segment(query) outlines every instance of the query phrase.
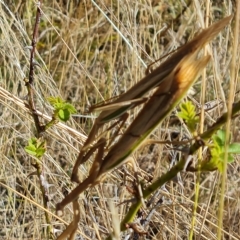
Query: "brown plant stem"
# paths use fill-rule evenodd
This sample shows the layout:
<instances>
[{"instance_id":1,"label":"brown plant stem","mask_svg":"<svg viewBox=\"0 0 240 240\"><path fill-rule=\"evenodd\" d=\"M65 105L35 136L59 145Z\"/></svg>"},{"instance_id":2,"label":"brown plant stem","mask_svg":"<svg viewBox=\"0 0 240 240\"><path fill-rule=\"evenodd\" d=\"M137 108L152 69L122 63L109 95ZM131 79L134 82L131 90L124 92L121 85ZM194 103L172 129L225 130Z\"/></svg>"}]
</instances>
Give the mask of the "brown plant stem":
<instances>
[{"instance_id":1,"label":"brown plant stem","mask_svg":"<svg viewBox=\"0 0 240 240\"><path fill-rule=\"evenodd\" d=\"M41 16L41 12L40 7L42 3L42 1L39 1L37 5L37 10L35 23L32 40L31 46L30 57L30 64L29 77L25 84L27 88L28 94L28 99L29 107L31 111L34 121L37 131L37 137L39 137L44 128L41 126L39 118L36 112L36 109L34 99L34 90L33 86L34 82L34 69L36 64L35 63L34 57L35 55L36 45L38 32L39 24Z\"/></svg>"},{"instance_id":2,"label":"brown plant stem","mask_svg":"<svg viewBox=\"0 0 240 240\"><path fill-rule=\"evenodd\" d=\"M39 25L42 13L40 8L42 4L42 0L40 0L37 4L37 10L35 22L32 39L30 55L30 65L29 76L28 80L24 81L27 88L28 94L28 103L30 111L34 120L35 125L37 132L35 137L40 138L43 131L45 131L45 127L41 125L39 117L37 113L37 112L34 100L34 73L35 65L36 65L34 57L35 57L36 46L38 34ZM32 165L36 168L41 190L44 208L48 209L48 190L45 181L43 173L42 165L41 163L37 161ZM52 232L53 234L51 223L50 215L45 210L45 217L47 225L47 229L48 237L52 239Z\"/></svg>"}]
</instances>

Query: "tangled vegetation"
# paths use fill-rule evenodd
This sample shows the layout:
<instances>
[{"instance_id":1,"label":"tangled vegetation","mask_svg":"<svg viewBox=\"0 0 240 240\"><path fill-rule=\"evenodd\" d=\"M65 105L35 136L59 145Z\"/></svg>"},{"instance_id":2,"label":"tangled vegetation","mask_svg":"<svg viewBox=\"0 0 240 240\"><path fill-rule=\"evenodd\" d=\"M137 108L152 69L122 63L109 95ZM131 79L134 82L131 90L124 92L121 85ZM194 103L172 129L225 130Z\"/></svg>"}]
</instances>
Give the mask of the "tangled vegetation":
<instances>
[{"instance_id":1,"label":"tangled vegetation","mask_svg":"<svg viewBox=\"0 0 240 240\"><path fill-rule=\"evenodd\" d=\"M0 106L1 133L0 138L1 164L0 177L1 199L0 236L4 239L197 239L240 239L239 220L240 215L239 200L239 156L240 150L239 127L239 47L239 28L240 4L234 1L180 1L64 1L60 0L35 2L18 0L14 4L1 1L0 32L1 45Z\"/></svg>"}]
</instances>

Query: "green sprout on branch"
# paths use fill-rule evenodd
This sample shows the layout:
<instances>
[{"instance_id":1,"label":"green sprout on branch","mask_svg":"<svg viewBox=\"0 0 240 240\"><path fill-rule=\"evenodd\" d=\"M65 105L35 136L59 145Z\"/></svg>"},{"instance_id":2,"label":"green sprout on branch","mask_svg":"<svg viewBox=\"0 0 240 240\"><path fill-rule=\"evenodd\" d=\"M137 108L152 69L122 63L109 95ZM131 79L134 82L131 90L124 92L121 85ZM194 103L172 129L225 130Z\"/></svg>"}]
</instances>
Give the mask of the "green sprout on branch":
<instances>
[{"instance_id":1,"label":"green sprout on branch","mask_svg":"<svg viewBox=\"0 0 240 240\"><path fill-rule=\"evenodd\" d=\"M25 147L25 151L29 154L38 158L38 159L41 158L44 154L46 150L45 144L46 145L44 140L39 139L35 138L32 138L28 141L28 145Z\"/></svg>"},{"instance_id":2,"label":"green sprout on branch","mask_svg":"<svg viewBox=\"0 0 240 240\"><path fill-rule=\"evenodd\" d=\"M209 161L203 161L201 164L200 169L204 171L209 171L218 169L221 173L222 172L225 155L226 137L226 132L223 130L218 130L212 137L213 142L209 147L211 158ZM227 159L228 163L234 162L234 158L233 154L240 154L240 143L235 142L228 145Z\"/></svg>"},{"instance_id":3,"label":"green sprout on branch","mask_svg":"<svg viewBox=\"0 0 240 240\"><path fill-rule=\"evenodd\" d=\"M196 114L196 112L195 107L191 101L187 101L180 104L180 112L176 115L179 115L177 116L184 120L188 128L191 132L192 133L194 133L196 130L197 123L199 122L199 118Z\"/></svg>"},{"instance_id":4,"label":"green sprout on branch","mask_svg":"<svg viewBox=\"0 0 240 240\"><path fill-rule=\"evenodd\" d=\"M66 102L62 99L59 97L49 97L48 100L50 104L54 107L54 118L59 120L65 122L69 120L71 114L76 113L76 110L72 104Z\"/></svg>"}]
</instances>

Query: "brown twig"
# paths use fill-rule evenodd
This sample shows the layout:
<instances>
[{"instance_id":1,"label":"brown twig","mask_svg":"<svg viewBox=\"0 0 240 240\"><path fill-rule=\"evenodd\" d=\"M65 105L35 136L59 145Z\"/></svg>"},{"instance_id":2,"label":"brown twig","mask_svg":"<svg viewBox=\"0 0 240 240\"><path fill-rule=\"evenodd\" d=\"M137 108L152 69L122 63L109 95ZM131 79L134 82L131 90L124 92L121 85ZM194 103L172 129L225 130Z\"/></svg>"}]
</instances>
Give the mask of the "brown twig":
<instances>
[{"instance_id":1,"label":"brown twig","mask_svg":"<svg viewBox=\"0 0 240 240\"><path fill-rule=\"evenodd\" d=\"M39 138L41 137L41 133L45 130L45 128L40 122L35 105L34 98L34 70L36 63L34 58L35 54L39 26L40 20L42 14L40 8L42 4L42 0L40 0L37 4L37 10L35 24L33 32L32 41L30 49L30 65L29 76L28 80L25 80L25 84L27 88L28 94L28 103L30 111L34 120L35 125L37 132L36 136ZM48 186L45 184L47 183L44 176L43 171L42 163L40 161L36 161L33 165L37 171L36 172L39 180L41 192L42 194L43 204L44 208L48 209ZM45 216L46 222L48 226L48 230L47 231L50 239L52 236L52 231L51 220L49 215L46 211Z\"/></svg>"},{"instance_id":2,"label":"brown twig","mask_svg":"<svg viewBox=\"0 0 240 240\"><path fill-rule=\"evenodd\" d=\"M37 114L36 113L36 109L34 101L34 91L33 87L34 81L34 69L36 64L34 59L36 47L38 32L39 24L41 16L41 11L40 7L42 3L42 1L40 0L37 5L37 8L36 19L33 34L31 47L30 54L30 64L29 77L25 84L27 88L28 94L28 101L29 105L35 124L37 131L37 137L39 137L44 128L45 127L41 126L39 118Z\"/></svg>"}]
</instances>

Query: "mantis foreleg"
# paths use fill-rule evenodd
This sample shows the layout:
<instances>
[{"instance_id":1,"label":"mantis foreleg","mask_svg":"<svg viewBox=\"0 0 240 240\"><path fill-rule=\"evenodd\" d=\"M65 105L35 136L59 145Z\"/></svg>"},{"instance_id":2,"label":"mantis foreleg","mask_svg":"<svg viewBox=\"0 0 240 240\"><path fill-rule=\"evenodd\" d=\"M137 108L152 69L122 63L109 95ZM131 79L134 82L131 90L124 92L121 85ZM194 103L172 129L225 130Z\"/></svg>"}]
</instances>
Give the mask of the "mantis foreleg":
<instances>
[{"instance_id":1,"label":"mantis foreleg","mask_svg":"<svg viewBox=\"0 0 240 240\"><path fill-rule=\"evenodd\" d=\"M100 176L99 175L99 171L102 164L104 152L104 149L106 142L105 138L104 140L102 137L92 149L92 154L98 148L98 152L93 163L91 168L89 172L89 176L74 189L59 203L56 206L56 211L59 216L63 216L63 208L68 204L76 200L81 193L88 188L94 186L98 181Z\"/></svg>"},{"instance_id":2,"label":"mantis foreleg","mask_svg":"<svg viewBox=\"0 0 240 240\"><path fill-rule=\"evenodd\" d=\"M91 147L90 145L96 138L94 140L94 134L97 134L99 127L99 125L98 124L94 124L90 134L83 147L79 154L74 166L71 177L71 181L78 183L80 183L80 181L78 175L78 167L89 159L96 149L100 147L102 143L101 143L100 139L94 146ZM117 135L122 127L126 121L128 117L128 115L126 112L125 114L121 116L121 118L110 126L107 130L108 131L115 127L116 125L120 123L120 125L115 133L113 137Z\"/></svg>"}]
</instances>

